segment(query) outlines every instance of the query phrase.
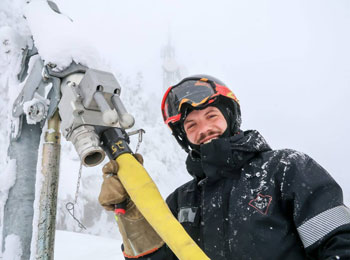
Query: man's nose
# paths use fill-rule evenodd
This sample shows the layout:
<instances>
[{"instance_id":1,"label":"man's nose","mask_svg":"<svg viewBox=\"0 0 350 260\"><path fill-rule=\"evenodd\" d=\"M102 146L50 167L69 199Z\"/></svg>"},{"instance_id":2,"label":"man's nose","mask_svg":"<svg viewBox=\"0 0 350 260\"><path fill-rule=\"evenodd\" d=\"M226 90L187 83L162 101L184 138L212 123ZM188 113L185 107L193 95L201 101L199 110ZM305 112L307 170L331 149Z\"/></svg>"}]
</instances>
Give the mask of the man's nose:
<instances>
[{"instance_id":1,"label":"man's nose","mask_svg":"<svg viewBox=\"0 0 350 260\"><path fill-rule=\"evenodd\" d=\"M204 121L200 123L199 128L199 134L200 136L204 135L204 136L208 135L211 131L211 126L205 121Z\"/></svg>"}]
</instances>

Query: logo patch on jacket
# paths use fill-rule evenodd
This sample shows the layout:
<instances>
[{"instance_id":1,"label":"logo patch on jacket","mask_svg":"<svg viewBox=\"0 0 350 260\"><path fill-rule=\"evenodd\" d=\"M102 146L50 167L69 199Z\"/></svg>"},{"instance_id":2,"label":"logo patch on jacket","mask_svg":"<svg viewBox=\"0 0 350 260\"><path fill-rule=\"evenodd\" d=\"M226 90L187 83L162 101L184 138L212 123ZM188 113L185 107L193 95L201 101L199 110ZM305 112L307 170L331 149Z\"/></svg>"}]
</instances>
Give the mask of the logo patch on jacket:
<instances>
[{"instance_id":1,"label":"logo patch on jacket","mask_svg":"<svg viewBox=\"0 0 350 260\"><path fill-rule=\"evenodd\" d=\"M268 195L257 194L259 195L254 199L249 202L249 205L256 209L258 211L262 214L266 215L268 212L268 210L272 200L272 197Z\"/></svg>"},{"instance_id":2,"label":"logo patch on jacket","mask_svg":"<svg viewBox=\"0 0 350 260\"><path fill-rule=\"evenodd\" d=\"M190 207L188 208L181 208L178 213L178 221L181 223L189 222L190 223L194 223L195 221L196 214L197 212L197 208L195 207Z\"/></svg>"}]
</instances>

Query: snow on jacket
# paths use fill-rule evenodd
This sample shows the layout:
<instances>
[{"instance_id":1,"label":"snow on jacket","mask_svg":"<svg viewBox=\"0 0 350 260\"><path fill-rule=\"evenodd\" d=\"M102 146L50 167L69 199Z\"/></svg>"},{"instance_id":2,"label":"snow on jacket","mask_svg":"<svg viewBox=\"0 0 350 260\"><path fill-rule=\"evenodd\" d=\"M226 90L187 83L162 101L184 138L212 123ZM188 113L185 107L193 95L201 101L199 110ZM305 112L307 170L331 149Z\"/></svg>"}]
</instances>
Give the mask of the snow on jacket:
<instances>
[{"instance_id":1,"label":"snow on jacket","mask_svg":"<svg viewBox=\"0 0 350 260\"><path fill-rule=\"evenodd\" d=\"M195 178L178 188L168 197L167 202L172 212L190 235L212 260L240 259L244 260L277 259L289 260L310 259L350 259L350 210L343 203L342 190L330 175L323 168L307 155L293 150L272 150L261 135L256 131L247 131L233 137L216 139L207 144L201 146L200 156L196 157L194 153L190 154L186 162L188 171ZM139 259L158 260L168 260L177 259L166 245L156 252Z\"/></svg>"}]
</instances>

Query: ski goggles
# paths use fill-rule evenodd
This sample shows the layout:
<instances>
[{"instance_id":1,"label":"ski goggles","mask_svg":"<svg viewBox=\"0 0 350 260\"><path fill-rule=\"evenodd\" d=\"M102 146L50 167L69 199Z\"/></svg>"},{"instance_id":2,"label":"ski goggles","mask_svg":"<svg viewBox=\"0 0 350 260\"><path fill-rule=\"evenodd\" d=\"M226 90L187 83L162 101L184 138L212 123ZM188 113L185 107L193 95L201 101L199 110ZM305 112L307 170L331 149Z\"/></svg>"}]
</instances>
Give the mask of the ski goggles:
<instances>
[{"instance_id":1,"label":"ski goggles","mask_svg":"<svg viewBox=\"0 0 350 260\"><path fill-rule=\"evenodd\" d=\"M181 118L181 109L185 103L193 107L199 107L202 105L213 102L218 95L225 96L232 99L238 103L236 96L226 87L218 84L206 78L187 78L187 79L174 86L171 86L166 92L163 98L161 108L163 116L164 121L166 124L178 122Z\"/></svg>"}]
</instances>

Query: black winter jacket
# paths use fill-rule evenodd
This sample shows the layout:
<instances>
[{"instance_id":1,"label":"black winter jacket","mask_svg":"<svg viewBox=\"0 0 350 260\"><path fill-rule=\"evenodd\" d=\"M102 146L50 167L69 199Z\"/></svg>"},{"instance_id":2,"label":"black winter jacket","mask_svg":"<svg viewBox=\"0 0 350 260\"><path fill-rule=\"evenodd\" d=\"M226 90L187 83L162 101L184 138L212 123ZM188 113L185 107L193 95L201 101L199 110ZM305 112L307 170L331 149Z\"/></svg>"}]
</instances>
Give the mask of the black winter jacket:
<instances>
[{"instance_id":1,"label":"black winter jacket","mask_svg":"<svg viewBox=\"0 0 350 260\"><path fill-rule=\"evenodd\" d=\"M292 150L272 150L261 135L256 131L248 131L229 138L219 138L201 146L201 156L189 155L186 163L188 171L195 179L180 187L168 197L167 202L172 212L190 235L212 260L226 260L230 259L245 260L270 260L279 259L288 260L311 259L350 259L350 211L343 203L342 190L330 175L312 159L306 155ZM170 260L177 259L166 245L156 252L138 259L159 260Z\"/></svg>"}]
</instances>

